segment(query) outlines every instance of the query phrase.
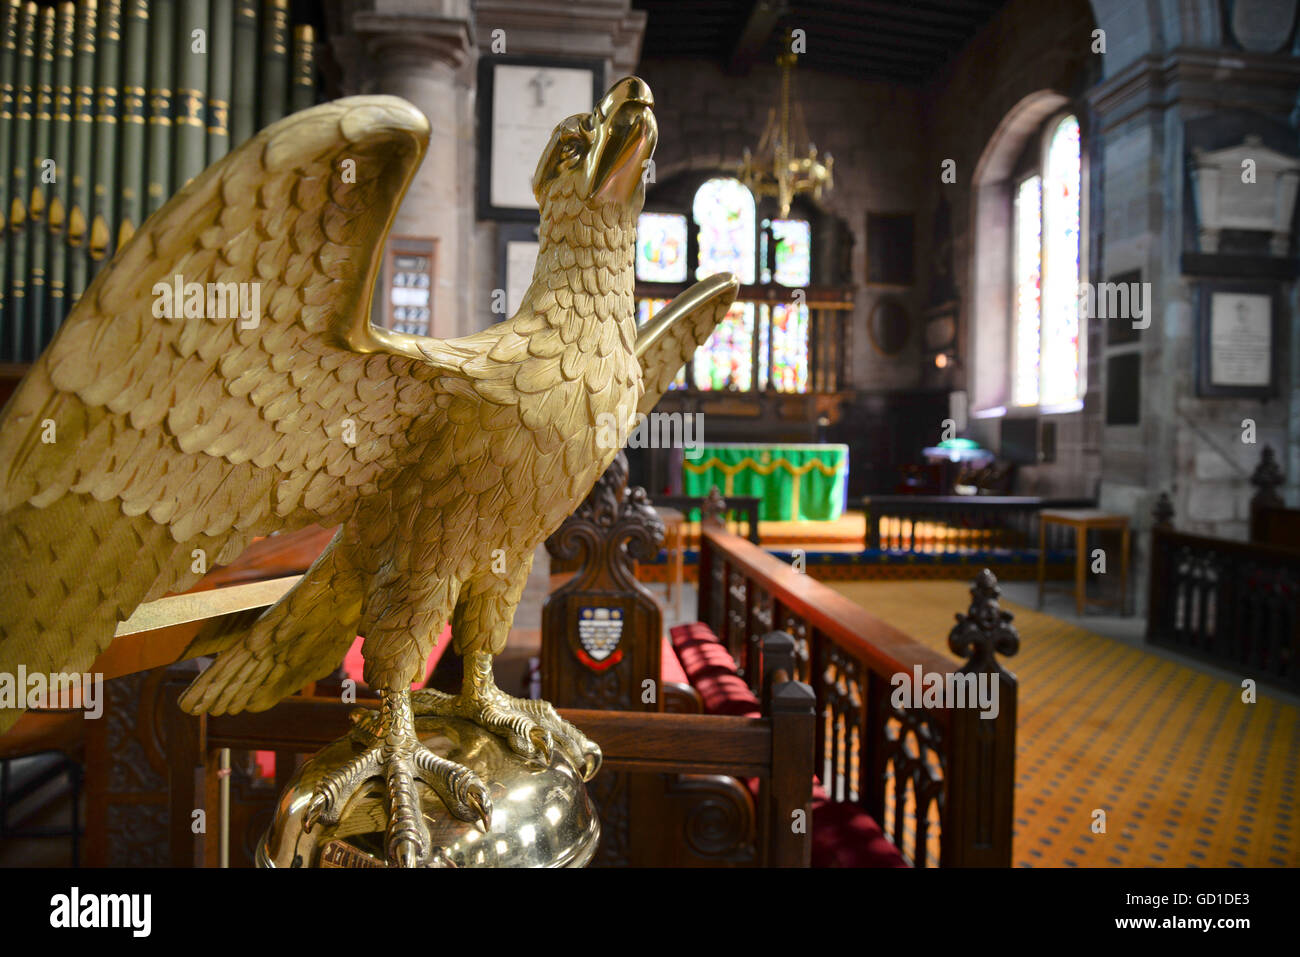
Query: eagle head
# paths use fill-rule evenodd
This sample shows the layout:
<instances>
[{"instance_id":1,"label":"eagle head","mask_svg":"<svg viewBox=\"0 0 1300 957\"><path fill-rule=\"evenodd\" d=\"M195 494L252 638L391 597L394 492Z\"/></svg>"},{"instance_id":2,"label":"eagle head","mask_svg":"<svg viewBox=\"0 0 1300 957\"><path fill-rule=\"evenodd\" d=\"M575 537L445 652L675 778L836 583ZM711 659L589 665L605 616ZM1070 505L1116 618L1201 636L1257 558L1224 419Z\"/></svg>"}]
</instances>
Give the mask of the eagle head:
<instances>
[{"instance_id":1,"label":"eagle head","mask_svg":"<svg viewBox=\"0 0 1300 957\"><path fill-rule=\"evenodd\" d=\"M540 159L533 178L534 193L541 209L556 200L576 200L592 211L613 204L623 212L638 213L644 200L644 171L657 142L657 124L652 110L653 98L649 85L637 77L628 76L615 83L590 113L571 116L558 125Z\"/></svg>"}]
</instances>

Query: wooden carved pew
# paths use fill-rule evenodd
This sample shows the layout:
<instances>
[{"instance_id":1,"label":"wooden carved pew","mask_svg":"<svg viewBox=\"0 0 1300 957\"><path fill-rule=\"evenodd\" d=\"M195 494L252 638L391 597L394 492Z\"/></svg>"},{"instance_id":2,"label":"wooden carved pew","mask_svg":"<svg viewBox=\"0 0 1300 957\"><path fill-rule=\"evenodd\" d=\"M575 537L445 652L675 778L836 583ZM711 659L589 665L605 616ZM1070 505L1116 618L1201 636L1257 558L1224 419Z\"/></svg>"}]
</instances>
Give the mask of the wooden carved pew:
<instances>
[{"instance_id":1,"label":"wooden carved pew","mask_svg":"<svg viewBox=\"0 0 1300 957\"><path fill-rule=\"evenodd\" d=\"M773 866L807 866L810 853L808 830L789 827L795 811L808 819L813 721L811 694L805 686L787 680L788 668L774 667L768 685L767 718L755 719L569 709L559 711L601 745L605 763L589 787L601 810L602 837L596 861L641 866L663 866L730 851L734 863ZM222 831L215 824L198 836L191 829L194 809L206 808L208 822L219 821L222 749L311 753L348 731L351 706L334 699L292 697L266 712L198 718L182 713L176 703L191 676L177 673L162 683L162 704L170 774L169 839L172 866L213 866L221 859ZM719 801L660 801L660 781L681 773L693 780L760 778L764 799L757 811L761 845L741 839L756 829L752 809Z\"/></svg>"},{"instance_id":2,"label":"wooden carved pew","mask_svg":"<svg viewBox=\"0 0 1300 957\"><path fill-rule=\"evenodd\" d=\"M764 686L764 643L771 645L780 630L791 675L814 686L819 717L813 759L836 819L844 805L857 805L881 824L908 861L921 866L1004 865L1010 864L1017 682L996 661L993 653L1014 654L1019 644L1008 613L998 608L996 580L986 571L977 579L970 614L960 616L948 643L965 663L945 657L881 622L843 597L730 532L709 515L703 523L699 617L728 648L743 677L701 678L698 687L709 701L728 706L705 685L725 680L758 693ZM578 573L548 599L543 622L544 696L569 706L640 708L700 707L665 680L658 702L635 696L650 678L667 678L666 664L679 658L661 635L657 603L631 574L631 556L657 548L652 511L641 490L625 490L626 473L616 463L547 546L571 559L580 556ZM986 720L974 707L894 707L889 699L895 674L913 675L917 666L927 674L968 674L998 687L998 714ZM622 623L612 644L605 629L580 629L598 607ZM879 861L884 855L872 853L857 859Z\"/></svg>"},{"instance_id":3,"label":"wooden carved pew","mask_svg":"<svg viewBox=\"0 0 1300 957\"><path fill-rule=\"evenodd\" d=\"M1271 449L1266 448L1252 479L1258 490L1251 502L1251 539L1247 542L1187 534L1173 529L1174 510L1168 494L1162 493L1156 504L1152 529L1147 630L1147 642L1236 670L1291 691L1300 691L1300 510L1287 509L1274 489L1284 481Z\"/></svg>"},{"instance_id":4,"label":"wooden carved pew","mask_svg":"<svg viewBox=\"0 0 1300 957\"><path fill-rule=\"evenodd\" d=\"M702 531L698 617L727 645L746 679L754 684L760 637L778 628L794 636L796 677L811 684L817 701L816 770L832 803L855 805L868 813L914 866L1009 866L1011 860L1017 697L1016 677L1001 667L994 654L1013 655L1020 644L1009 613L999 608L997 582L987 568L977 577L968 614L959 614L947 644L964 661L959 663L916 641L829 588L714 523ZM897 707L891 700L895 675L914 675L917 667L925 674L974 675L976 680L997 683L997 716L985 719L975 707Z\"/></svg>"},{"instance_id":5,"label":"wooden carved pew","mask_svg":"<svg viewBox=\"0 0 1300 957\"><path fill-rule=\"evenodd\" d=\"M684 679L670 680L663 663L677 659L663 636L662 610L656 598L637 580L633 559L656 555L665 533L642 489L627 489L627 464L620 453L578 509L546 543L552 557L578 566L572 577L549 596L543 610L542 696L562 708L602 709L699 715L703 708L699 695ZM767 669L753 687L763 695L753 706L763 718L710 716L691 718L702 726L723 729L735 721L771 720L775 733L801 711L808 721L807 752L781 748L768 775L704 772L687 765L655 775L613 773L593 790L605 820L621 820L633 807L651 841L624 854L616 842L603 845L596 863L649 863L678 866L751 866L774 862L776 837L785 835L793 813L803 808L805 826L812 789L812 690L793 681L793 640L787 635L766 635ZM745 782L760 779L753 791ZM795 748L797 734L785 740Z\"/></svg>"},{"instance_id":6,"label":"wooden carved pew","mask_svg":"<svg viewBox=\"0 0 1300 957\"><path fill-rule=\"evenodd\" d=\"M167 765L158 692L168 664L180 657L207 617L215 613L255 615L287 591L327 545L335 531L312 526L298 532L266 538L253 543L234 563L210 571L188 594L163 598L142 607L118 628L119 638L94 662L89 671L105 675L105 714L102 720L85 722L86 750L86 836L83 863L92 866L159 866L165 864ZM235 794L252 793L256 804L267 786L258 780L251 756L235 762L230 777Z\"/></svg>"},{"instance_id":7,"label":"wooden carved pew","mask_svg":"<svg viewBox=\"0 0 1300 957\"><path fill-rule=\"evenodd\" d=\"M167 649L178 655L186 642L169 638L177 629L195 630L214 618L255 615L293 583L291 578L272 582L239 585L144 605L131 620L120 669L108 671L111 705L105 721L95 723L107 735L98 755L102 756L106 820L91 827L92 832L126 830L98 862L122 865L219 864L224 846L231 866L247 866L298 754L310 752L345 732L352 705L335 698L293 697L266 713L207 718L182 714L175 701L199 668L194 661L132 673L130 662L155 659ZM637 865L664 865L695 855L741 864L806 867L810 854L807 828L769 827L768 821L789 821L796 811L808 817L814 723L811 690L788 679L793 667L782 659L778 640L762 718L723 718L671 714L564 711L605 749L605 765L589 787L604 809L600 861ZM759 779L763 800L728 800L697 785L685 788L685 799L669 803L667 818L660 797L664 776L681 772L706 780ZM258 750L277 752L277 782L258 781L249 768L249 755ZM208 827L197 835L193 828L196 810L203 810ZM683 840L664 840L667 826Z\"/></svg>"}]
</instances>

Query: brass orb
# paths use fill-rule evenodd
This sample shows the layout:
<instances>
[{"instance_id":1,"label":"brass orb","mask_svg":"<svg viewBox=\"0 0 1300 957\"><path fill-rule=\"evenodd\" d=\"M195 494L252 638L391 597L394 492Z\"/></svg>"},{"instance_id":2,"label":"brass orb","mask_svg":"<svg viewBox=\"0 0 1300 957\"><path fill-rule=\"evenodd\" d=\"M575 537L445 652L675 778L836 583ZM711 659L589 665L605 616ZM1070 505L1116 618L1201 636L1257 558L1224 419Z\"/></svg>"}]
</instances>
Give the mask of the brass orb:
<instances>
[{"instance_id":1,"label":"brass orb","mask_svg":"<svg viewBox=\"0 0 1300 957\"><path fill-rule=\"evenodd\" d=\"M490 832L451 816L435 793L422 783L417 784L429 833L437 852L433 866L481 867L583 867L595 853L600 833L599 819L581 777L557 748L548 762L517 756L501 738L469 722L454 718L416 718L416 730L425 746L440 756L474 770L490 791L493 808ZM308 833L301 824L318 779L348 761L357 751L350 737L338 739L303 764L280 798L277 813L258 847L257 860L259 867L385 867L384 841L387 818L382 780L375 779L349 801L337 826L318 824Z\"/></svg>"}]
</instances>

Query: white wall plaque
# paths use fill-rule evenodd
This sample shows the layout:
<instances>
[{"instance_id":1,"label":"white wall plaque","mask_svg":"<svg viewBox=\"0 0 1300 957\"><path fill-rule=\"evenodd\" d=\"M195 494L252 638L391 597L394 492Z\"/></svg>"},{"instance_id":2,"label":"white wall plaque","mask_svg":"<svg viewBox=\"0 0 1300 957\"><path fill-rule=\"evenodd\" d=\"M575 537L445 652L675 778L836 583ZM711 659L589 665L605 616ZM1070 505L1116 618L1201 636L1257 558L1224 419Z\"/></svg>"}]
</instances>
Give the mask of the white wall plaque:
<instances>
[{"instance_id":1,"label":"white wall plaque","mask_svg":"<svg viewBox=\"0 0 1300 957\"><path fill-rule=\"evenodd\" d=\"M534 241L508 241L506 245L506 312L505 319L514 316L531 282L540 244Z\"/></svg>"},{"instance_id":2,"label":"white wall plaque","mask_svg":"<svg viewBox=\"0 0 1300 957\"><path fill-rule=\"evenodd\" d=\"M541 152L545 148L556 125L570 115L590 111L593 106L593 73L588 69L531 65L495 64L493 70L491 145L489 200L493 207L537 209L530 182Z\"/></svg>"},{"instance_id":3,"label":"white wall plaque","mask_svg":"<svg viewBox=\"0 0 1300 957\"><path fill-rule=\"evenodd\" d=\"M1210 351L1210 384L1216 386L1267 387L1271 381L1272 351L1272 297L1265 294L1227 292L1215 292L1211 294L1209 339Z\"/></svg>"}]
</instances>

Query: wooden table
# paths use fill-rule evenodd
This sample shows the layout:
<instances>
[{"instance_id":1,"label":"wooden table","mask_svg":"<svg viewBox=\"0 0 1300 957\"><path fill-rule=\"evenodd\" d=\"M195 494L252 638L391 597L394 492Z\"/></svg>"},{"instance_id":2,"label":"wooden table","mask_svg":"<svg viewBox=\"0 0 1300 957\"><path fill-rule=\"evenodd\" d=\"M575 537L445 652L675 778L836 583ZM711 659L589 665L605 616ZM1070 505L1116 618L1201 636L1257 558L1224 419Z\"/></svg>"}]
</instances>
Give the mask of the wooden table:
<instances>
[{"instance_id":1,"label":"wooden table","mask_svg":"<svg viewBox=\"0 0 1300 957\"><path fill-rule=\"evenodd\" d=\"M666 579L667 585L667 602L674 602L674 584L676 587L676 617L679 621L683 617L682 602L682 595L684 588L684 558L687 524L685 514L678 509L656 506L655 511L665 528L665 547L667 551L668 566Z\"/></svg>"},{"instance_id":2,"label":"wooden table","mask_svg":"<svg viewBox=\"0 0 1300 957\"><path fill-rule=\"evenodd\" d=\"M1124 614L1127 607L1127 585L1130 548L1129 517L1125 515L1090 509L1071 510L1044 510L1039 515L1038 608L1043 608L1046 562L1046 527L1052 523L1076 529L1075 597L1077 615L1082 616L1089 600L1086 595L1086 585L1089 556L1087 548L1087 535L1090 530L1118 530L1121 534L1120 596L1119 601L1120 613ZM1114 600L1094 599L1095 604L1112 604Z\"/></svg>"}]
</instances>

